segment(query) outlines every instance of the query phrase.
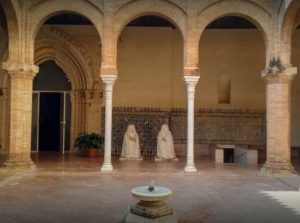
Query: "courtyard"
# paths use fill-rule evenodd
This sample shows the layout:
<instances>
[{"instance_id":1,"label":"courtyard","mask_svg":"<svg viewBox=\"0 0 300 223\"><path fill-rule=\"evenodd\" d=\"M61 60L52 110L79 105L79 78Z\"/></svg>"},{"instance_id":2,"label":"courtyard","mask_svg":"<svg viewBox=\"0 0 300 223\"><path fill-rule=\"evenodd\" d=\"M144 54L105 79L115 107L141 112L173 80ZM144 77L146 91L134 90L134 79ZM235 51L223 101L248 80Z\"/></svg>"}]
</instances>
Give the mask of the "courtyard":
<instances>
[{"instance_id":1,"label":"courtyard","mask_svg":"<svg viewBox=\"0 0 300 223\"><path fill-rule=\"evenodd\" d=\"M132 188L153 183L172 189L173 193L167 201L174 209L180 223L221 223L300 222L300 78L297 73L300 66L300 0L0 0L0 223L121 223L131 204L138 202L131 194ZM172 217L172 210L157 198L163 194L146 187L148 198L157 199L147 207L147 199L130 210L132 215L160 218ZM90 151L94 151L95 158L86 158Z\"/></svg>"},{"instance_id":2,"label":"courtyard","mask_svg":"<svg viewBox=\"0 0 300 223\"><path fill-rule=\"evenodd\" d=\"M178 162L156 162L150 159L142 161L119 161L113 158L113 164L116 169L113 173L104 174L99 171L102 162L101 158L91 159L75 155L68 155L64 156L54 153L41 153L32 157L36 164L35 170L19 172L0 171L0 203L1 223L55 222L60 223L121 223L129 204L136 202L130 193L131 188L142 185L148 185L152 179L156 185L162 185L171 188L173 194L168 202L175 210L180 222L184 223L219 222L249 222L253 223L264 222L287 222L291 223L300 221L300 213L299 206L293 206L293 202L286 204L284 199L279 199L275 196L267 195L267 192L278 192L286 197L285 193L295 193L294 202L300 202L300 192L296 192L300 186L300 176L278 177L270 177L262 176L260 172L260 166L233 164L216 164L206 157L196 157L197 173L189 174L183 173L184 160L181 156ZM296 169L300 171L300 164L296 163Z\"/></svg>"}]
</instances>

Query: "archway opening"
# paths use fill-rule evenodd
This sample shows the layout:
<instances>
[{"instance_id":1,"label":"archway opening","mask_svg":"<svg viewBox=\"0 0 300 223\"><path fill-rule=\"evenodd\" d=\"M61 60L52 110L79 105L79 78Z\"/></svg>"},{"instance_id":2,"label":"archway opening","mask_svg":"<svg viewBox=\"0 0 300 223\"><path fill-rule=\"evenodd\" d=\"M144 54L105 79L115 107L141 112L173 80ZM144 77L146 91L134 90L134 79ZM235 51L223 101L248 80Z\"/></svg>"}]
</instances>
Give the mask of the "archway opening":
<instances>
[{"instance_id":1,"label":"archway opening","mask_svg":"<svg viewBox=\"0 0 300 223\"><path fill-rule=\"evenodd\" d=\"M55 13L55 16L49 16L37 33L35 41L35 52L34 59L36 64L40 66L40 71L34 81L33 89L32 146L32 150L47 150L64 152L68 151L73 152L78 152L74 147L74 142L79 133L86 132L93 132L100 133L101 125L101 95L102 85L99 76L101 61L101 41L97 30L90 20L83 16L75 13ZM56 133L52 141L56 144L42 146L42 131L47 129L47 124L41 125L42 118L49 119L54 118L56 123L53 128ZM43 118L43 104L45 111L53 109L52 116L48 118L46 111ZM39 128L40 135L37 136L37 131L34 127L39 124ZM39 110L35 107L39 103ZM36 93L40 93L37 99Z\"/></svg>"},{"instance_id":2,"label":"archway opening","mask_svg":"<svg viewBox=\"0 0 300 223\"><path fill-rule=\"evenodd\" d=\"M0 154L5 153L5 131L6 111L6 73L2 68L2 62L6 61L6 60L8 56L8 34L7 23L4 11L1 5L0 6Z\"/></svg>"},{"instance_id":3,"label":"archway opening","mask_svg":"<svg viewBox=\"0 0 300 223\"><path fill-rule=\"evenodd\" d=\"M69 92L71 89L71 85L62 69L52 61L48 60L39 65L40 70L33 82L33 88L32 133L32 151L45 151L64 152L70 150L70 125L71 117L70 110L71 106Z\"/></svg>"},{"instance_id":4,"label":"archway opening","mask_svg":"<svg viewBox=\"0 0 300 223\"><path fill-rule=\"evenodd\" d=\"M183 42L181 33L172 22L162 17L154 15L146 15L137 18L128 23L120 35L118 42L118 79L114 88L114 105L115 107L113 125L113 137L112 148L113 154L120 155L122 146L123 136L129 124L134 124L140 139L140 146L142 155L152 157L156 156L156 138L163 123L167 123L173 133L175 144L177 139L173 131L170 116L172 109L179 107L185 107L185 87L182 80L183 60Z\"/></svg>"},{"instance_id":5,"label":"archway opening","mask_svg":"<svg viewBox=\"0 0 300 223\"><path fill-rule=\"evenodd\" d=\"M215 153L210 151L218 149L223 150L225 155L227 150L234 149L234 156L231 152L231 162L264 162L265 152L265 84L261 76L261 71L265 66L265 45L262 33L251 21L238 16L224 16L210 23L206 28L201 37L199 45L199 65L201 77L196 90L195 107L200 117L207 117L195 119L195 140L196 150L202 150L204 154L210 155ZM251 152L255 153L255 160L251 161ZM221 162L225 162L225 158Z\"/></svg>"}]
</instances>

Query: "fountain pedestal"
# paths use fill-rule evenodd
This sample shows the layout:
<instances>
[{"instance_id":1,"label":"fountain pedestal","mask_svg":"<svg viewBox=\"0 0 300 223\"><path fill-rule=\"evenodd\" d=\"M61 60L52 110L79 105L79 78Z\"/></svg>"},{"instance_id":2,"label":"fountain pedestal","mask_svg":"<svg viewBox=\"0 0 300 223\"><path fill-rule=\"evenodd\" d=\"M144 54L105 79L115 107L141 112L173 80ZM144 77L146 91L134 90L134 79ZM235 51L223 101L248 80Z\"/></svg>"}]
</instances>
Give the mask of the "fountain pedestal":
<instances>
[{"instance_id":1,"label":"fountain pedestal","mask_svg":"<svg viewBox=\"0 0 300 223\"><path fill-rule=\"evenodd\" d=\"M169 188L156 186L154 187L143 186L139 187L133 188L131 192L134 197L141 201L136 204L131 205L127 213L126 213L124 222L127 223L176 223L178 222L177 218L174 213L173 209L163 201L168 198L172 193L172 192Z\"/></svg>"}]
</instances>

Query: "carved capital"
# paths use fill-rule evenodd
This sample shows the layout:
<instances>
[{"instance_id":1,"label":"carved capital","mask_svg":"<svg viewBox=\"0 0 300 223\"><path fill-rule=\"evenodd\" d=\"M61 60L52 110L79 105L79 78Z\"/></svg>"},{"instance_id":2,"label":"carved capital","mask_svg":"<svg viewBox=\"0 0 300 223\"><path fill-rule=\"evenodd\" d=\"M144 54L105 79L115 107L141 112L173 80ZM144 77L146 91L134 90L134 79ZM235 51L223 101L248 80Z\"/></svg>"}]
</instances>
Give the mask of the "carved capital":
<instances>
[{"instance_id":1,"label":"carved capital","mask_svg":"<svg viewBox=\"0 0 300 223\"><path fill-rule=\"evenodd\" d=\"M200 77L201 76L184 76L184 79L187 86L187 94L188 100L194 100L195 88L197 84Z\"/></svg>"},{"instance_id":2,"label":"carved capital","mask_svg":"<svg viewBox=\"0 0 300 223\"><path fill-rule=\"evenodd\" d=\"M85 93L86 98L85 99L87 104L97 104L102 103L102 101L103 95L101 91L97 90L86 90Z\"/></svg>"},{"instance_id":3,"label":"carved capital","mask_svg":"<svg viewBox=\"0 0 300 223\"><path fill-rule=\"evenodd\" d=\"M268 84L277 83L291 83L292 81L295 77L297 73L297 67L287 67L280 71L276 72L270 72L268 67L261 72L263 78Z\"/></svg>"},{"instance_id":4,"label":"carved capital","mask_svg":"<svg viewBox=\"0 0 300 223\"><path fill-rule=\"evenodd\" d=\"M113 85L117 79L117 75L101 75L101 78L103 82L104 82L106 86L109 85L113 86Z\"/></svg>"},{"instance_id":5,"label":"carved capital","mask_svg":"<svg viewBox=\"0 0 300 223\"><path fill-rule=\"evenodd\" d=\"M84 90L74 90L70 92L70 97L72 105L73 104L80 104L84 103L86 96L86 94Z\"/></svg>"},{"instance_id":6,"label":"carved capital","mask_svg":"<svg viewBox=\"0 0 300 223\"><path fill-rule=\"evenodd\" d=\"M198 82L200 78L200 76L184 76L183 78L185 82L188 87L195 87Z\"/></svg>"},{"instance_id":7,"label":"carved capital","mask_svg":"<svg viewBox=\"0 0 300 223\"><path fill-rule=\"evenodd\" d=\"M33 79L38 72L39 71L39 67L33 64L22 63L11 61L7 61L9 62L5 62L1 65L3 65L3 69L6 70L10 78L20 78L29 79Z\"/></svg>"}]
</instances>

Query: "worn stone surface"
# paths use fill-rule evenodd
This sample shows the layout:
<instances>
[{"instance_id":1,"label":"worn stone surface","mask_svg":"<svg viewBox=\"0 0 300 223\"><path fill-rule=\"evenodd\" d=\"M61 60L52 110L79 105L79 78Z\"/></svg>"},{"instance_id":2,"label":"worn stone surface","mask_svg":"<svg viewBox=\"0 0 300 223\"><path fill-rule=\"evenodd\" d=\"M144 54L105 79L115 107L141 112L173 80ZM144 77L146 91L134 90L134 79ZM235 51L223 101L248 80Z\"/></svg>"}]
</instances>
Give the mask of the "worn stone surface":
<instances>
[{"instance_id":1,"label":"worn stone surface","mask_svg":"<svg viewBox=\"0 0 300 223\"><path fill-rule=\"evenodd\" d=\"M173 214L157 218L153 219L146 218L141 216L130 213L127 213L125 216L125 218L124 223L178 223L178 221L175 215Z\"/></svg>"},{"instance_id":2,"label":"worn stone surface","mask_svg":"<svg viewBox=\"0 0 300 223\"><path fill-rule=\"evenodd\" d=\"M84 157L53 155L47 153L33 158L37 167L35 171L17 173L0 170L0 197L1 223L32 222L57 223L121 223L127 210L129 204L133 204L137 201L131 196L130 192L133 187L147 184L150 180L154 180L156 184L162 185L172 189L174 195L167 201L174 209L180 223L218 222L227 223L254 223L269 222L280 223L284 222L299 223L300 216L294 212L293 208L263 193L263 191L291 191L295 192L299 189L300 177L280 177L276 178L261 176L259 167L248 165L227 164L217 165L205 158L196 157L195 164L199 171L194 174L185 174L182 169L185 164L185 157L179 157L179 162L156 162L152 160L146 160L142 162L121 162L116 159L112 160L116 170L110 174L103 174L98 171L103 159L88 159ZM296 167L299 171L299 161Z\"/></svg>"}]
</instances>

